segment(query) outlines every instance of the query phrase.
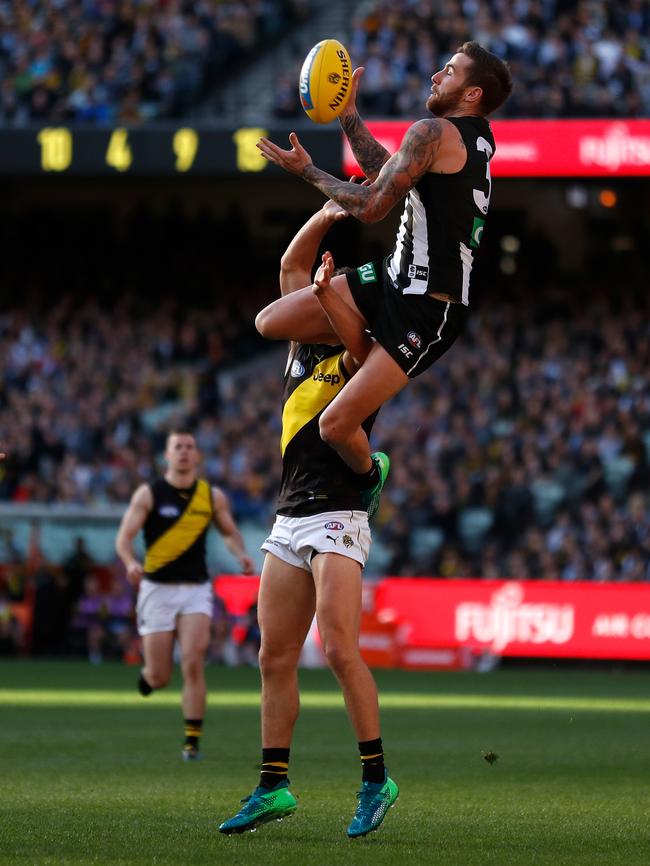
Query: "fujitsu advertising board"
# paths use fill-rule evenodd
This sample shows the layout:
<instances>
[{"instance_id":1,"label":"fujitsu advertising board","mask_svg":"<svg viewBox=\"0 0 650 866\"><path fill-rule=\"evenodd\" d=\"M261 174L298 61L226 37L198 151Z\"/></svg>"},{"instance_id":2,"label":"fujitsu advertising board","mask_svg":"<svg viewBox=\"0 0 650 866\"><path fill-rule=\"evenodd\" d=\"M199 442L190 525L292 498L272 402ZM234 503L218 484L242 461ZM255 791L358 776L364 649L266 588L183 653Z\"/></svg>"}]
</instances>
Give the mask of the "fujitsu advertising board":
<instances>
[{"instance_id":1,"label":"fujitsu advertising board","mask_svg":"<svg viewBox=\"0 0 650 866\"><path fill-rule=\"evenodd\" d=\"M375 596L375 613L380 620L399 622L401 639L405 646L422 648L465 647L475 651L486 650L501 656L650 660L650 585L571 583L532 581L497 581L388 578L378 583Z\"/></svg>"},{"instance_id":2,"label":"fujitsu advertising board","mask_svg":"<svg viewBox=\"0 0 650 866\"><path fill-rule=\"evenodd\" d=\"M490 164L491 175L497 177L614 177L650 175L650 120L496 120L491 123L497 146L496 152ZM397 150L411 121L371 121L367 124L370 131L391 154ZM344 136L344 172L348 175L361 172Z\"/></svg>"}]
</instances>

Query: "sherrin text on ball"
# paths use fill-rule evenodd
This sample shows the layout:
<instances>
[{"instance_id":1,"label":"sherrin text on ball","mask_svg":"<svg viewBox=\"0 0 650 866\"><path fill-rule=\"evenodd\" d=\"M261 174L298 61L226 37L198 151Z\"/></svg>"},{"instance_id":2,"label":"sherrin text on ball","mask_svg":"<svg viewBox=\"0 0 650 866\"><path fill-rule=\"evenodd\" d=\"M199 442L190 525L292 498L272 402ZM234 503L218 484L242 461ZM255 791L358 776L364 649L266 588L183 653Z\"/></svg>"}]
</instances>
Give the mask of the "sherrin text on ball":
<instances>
[{"instance_id":1,"label":"sherrin text on ball","mask_svg":"<svg viewBox=\"0 0 650 866\"><path fill-rule=\"evenodd\" d=\"M299 82L299 92L302 107L314 123L326 124L336 118L344 109L349 97L352 78L352 67L348 51L337 39L326 39L316 44L309 52L302 66Z\"/></svg>"}]
</instances>

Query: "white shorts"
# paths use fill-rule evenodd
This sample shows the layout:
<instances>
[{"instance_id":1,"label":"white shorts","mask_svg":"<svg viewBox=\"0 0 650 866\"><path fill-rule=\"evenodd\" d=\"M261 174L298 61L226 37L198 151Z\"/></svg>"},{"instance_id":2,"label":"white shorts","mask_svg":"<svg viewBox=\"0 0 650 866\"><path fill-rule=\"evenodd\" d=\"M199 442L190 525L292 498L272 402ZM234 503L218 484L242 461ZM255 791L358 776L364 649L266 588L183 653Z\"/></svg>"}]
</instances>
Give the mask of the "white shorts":
<instances>
[{"instance_id":1,"label":"white shorts","mask_svg":"<svg viewBox=\"0 0 650 866\"><path fill-rule=\"evenodd\" d=\"M210 580L200 584L163 584L143 578L140 584L136 607L138 632L141 636L159 632L172 632L176 630L176 620L178 616L192 614L204 614L211 618L213 609L213 590Z\"/></svg>"},{"instance_id":2,"label":"white shorts","mask_svg":"<svg viewBox=\"0 0 650 866\"><path fill-rule=\"evenodd\" d=\"M365 566L369 552L371 537L366 511L335 511L303 517L292 517L277 515L271 533L260 548L271 553L283 561L311 572L311 559L315 553L335 553L352 559Z\"/></svg>"}]
</instances>

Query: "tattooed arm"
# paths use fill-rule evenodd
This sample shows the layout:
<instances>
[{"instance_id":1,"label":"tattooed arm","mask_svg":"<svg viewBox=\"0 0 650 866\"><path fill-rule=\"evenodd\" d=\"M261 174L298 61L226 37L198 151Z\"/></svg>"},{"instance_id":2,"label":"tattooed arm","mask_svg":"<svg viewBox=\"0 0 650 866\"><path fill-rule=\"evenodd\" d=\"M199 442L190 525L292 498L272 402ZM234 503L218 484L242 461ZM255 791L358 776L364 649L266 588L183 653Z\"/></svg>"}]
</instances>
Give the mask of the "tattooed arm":
<instances>
[{"instance_id":1,"label":"tattooed arm","mask_svg":"<svg viewBox=\"0 0 650 866\"><path fill-rule=\"evenodd\" d=\"M372 135L356 110L353 115L341 117L340 122L350 144L353 154L366 177L373 181L376 179L382 167L390 159L390 154Z\"/></svg>"},{"instance_id":2,"label":"tattooed arm","mask_svg":"<svg viewBox=\"0 0 650 866\"><path fill-rule=\"evenodd\" d=\"M300 176L317 188L353 216L365 223L379 222L414 187L424 174L431 169L438 151L445 121L437 119L419 120L409 128L399 149L383 166L376 180L367 186L357 186L341 180L315 167L309 155L300 144L294 132L289 135L292 151L285 151L264 137L256 144L265 158Z\"/></svg>"},{"instance_id":3,"label":"tattooed arm","mask_svg":"<svg viewBox=\"0 0 650 866\"><path fill-rule=\"evenodd\" d=\"M356 97L360 79L364 71L363 66L353 71L351 93L345 108L339 117L340 124L347 137L354 155L359 165L368 179L375 181L382 167L390 157L390 153L374 138L361 118L356 107Z\"/></svg>"}]
</instances>

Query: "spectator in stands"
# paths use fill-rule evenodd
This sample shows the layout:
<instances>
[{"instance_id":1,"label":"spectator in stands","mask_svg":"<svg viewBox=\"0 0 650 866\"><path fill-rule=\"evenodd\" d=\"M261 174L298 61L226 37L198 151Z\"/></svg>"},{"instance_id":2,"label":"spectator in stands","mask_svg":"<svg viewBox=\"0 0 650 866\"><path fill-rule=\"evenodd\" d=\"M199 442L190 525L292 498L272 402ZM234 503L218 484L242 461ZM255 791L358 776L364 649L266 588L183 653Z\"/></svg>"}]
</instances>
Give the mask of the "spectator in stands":
<instances>
[{"instance_id":1,"label":"spectator in stands","mask_svg":"<svg viewBox=\"0 0 650 866\"><path fill-rule=\"evenodd\" d=\"M596 282L553 289L553 308L548 305L548 273L535 256L535 290L519 302L475 312L458 352L384 408L375 426L375 445L392 453L393 471L375 537L386 544L392 573L502 575L542 577L554 571L563 579L650 580L650 385L650 311L647 292L628 291L624 305L612 308L610 292ZM39 257L12 256L9 244L0 263L0 274L7 297L21 299L0 314L0 440L9 455L0 465L0 500L17 503L71 502L91 506L126 500L132 488L156 474L166 428L176 419L191 421L204 454L207 477L231 493L236 515L264 522L271 515L278 484L276 450L280 426L278 376L261 357L251 374L236 367L259 349L250 325L260 297L233 272L226 277L242 299L242 307L230 303L197 252L209 237L225 244L227 222L203 216L158 222L145 210L129 221L122 240L106 224L72 225L76 245L104 264L109 286L126 284L123 292L98 290L98 301L80 300L76 289L87 281L86 259L58 254L66 239L45 216L12 219L12 228L43 250ZM190 290L182 313L172 299L187 266L184 257L151 254L153 250L175 249L178 242L196 262L196 295ZM28 572L12 541L4 536L9 588L14 599L23 598ZM407 502L412 530L438 529L440 544L422 551L398 518ZM463 515L477 508L485 523L473 546L461 532ZM538 528L553 562L528 552L529 529ZM405 417L416 431L416 452L404 445L402 431ZM67 293L58 295L49 263L56 257ZM226 238L234 248L240 235L249 241L234 215L237 231ZM47 286L46 302L42 300L30 286ZM36 650L52 652L42 646L38 613ZM142 282L139 295L132 292L135 279ZM51 586L39 590L39 605Z\"/></svg>"},{"instance_id":2,"label":"spectator in stands","mask_svg":"<svg viewBox=\"0 0 650 866\"><path fill-rule=\"evenodd\" d=\"M517 3L510 0L475 0L465 4L431 0L416 3L412 0L374 0L358 5L348 39L354 65L366 67L359 108L364 116L420 117L425 99L420 90L422 84L462 42L473 39L510 63L516 86L512 96L500 112L506 117L647 117L650 113L650 16L639 0L623 0L614 4L599 0L585 4L575 0L549 0L543 4Z\"/></svg>"},{"instance_id":3,"label":"spectator in stands","mask_svg":"<svg viewBox=\"0 0 650 866\"><path fill-rule=\"evenodd\" d=\"M163 4L134 5L125 0L109 3L84 3L79 0L67 0L53 5L31 4L5 4L0 10L0 68L4 77L0 95L0 121L21 126L29 122L138 123L152 119L183 117L261 46L273 44L290 26L303 18L307 5L299 0L267 0L263 4L248 0L205 0L201 3L172 0Z\"/></svg>"}]
</instances>

